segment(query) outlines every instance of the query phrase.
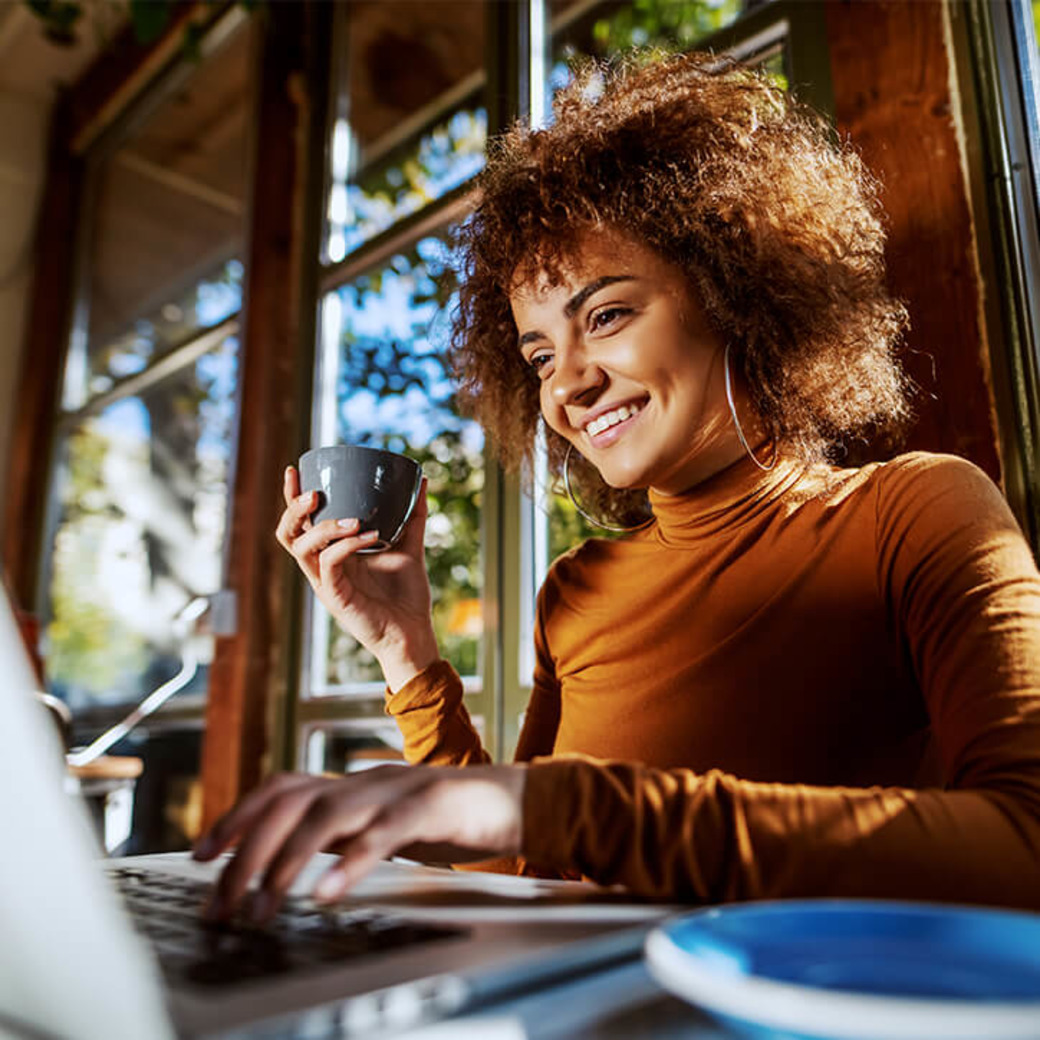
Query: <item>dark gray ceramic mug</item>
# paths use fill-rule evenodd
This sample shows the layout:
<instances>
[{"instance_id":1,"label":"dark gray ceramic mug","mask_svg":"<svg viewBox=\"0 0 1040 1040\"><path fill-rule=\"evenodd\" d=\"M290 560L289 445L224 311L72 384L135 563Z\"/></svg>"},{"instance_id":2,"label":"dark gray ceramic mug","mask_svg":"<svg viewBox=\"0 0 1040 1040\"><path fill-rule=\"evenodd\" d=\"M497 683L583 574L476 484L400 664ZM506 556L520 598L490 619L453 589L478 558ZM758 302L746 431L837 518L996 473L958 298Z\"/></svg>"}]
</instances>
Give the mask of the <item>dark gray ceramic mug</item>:
<instances>
[{"instance_id":1,"label":"dark gray ceramic mug","mask_svg":"<svg viewBox=\"0 0 1040 1040\"><path fill-rule=\"evenodd\" d=\"M389 548L399 537L413 510L421 488L422 468L415 460L391 451L354 445L339 445L319 448L306 452L299 460L301 492L318 491L318 506L311 516L312 522L317 523L327 519L359 518L361 532L376 530L379 536L377 541L359 552L378 552Z\"/></svg>"}]
</instances>

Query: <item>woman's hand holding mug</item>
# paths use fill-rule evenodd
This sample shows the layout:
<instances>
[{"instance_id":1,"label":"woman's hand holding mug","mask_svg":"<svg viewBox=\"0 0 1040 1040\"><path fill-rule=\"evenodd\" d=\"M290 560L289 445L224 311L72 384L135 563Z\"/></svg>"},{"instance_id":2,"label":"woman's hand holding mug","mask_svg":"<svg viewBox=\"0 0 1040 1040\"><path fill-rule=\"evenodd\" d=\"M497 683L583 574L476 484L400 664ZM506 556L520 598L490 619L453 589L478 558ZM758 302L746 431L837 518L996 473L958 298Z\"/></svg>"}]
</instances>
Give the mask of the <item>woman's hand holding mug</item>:
<instances>
[{"instance_id":1,"label":"woman's hand holding mug","mask_svg":"<svg viewBox=\"0 0 1040 1040\"><path fill-rule=\"evenodd\" d=\"M318 598L342 629L354 637L378 659L390 689L395 691L440 657L431 620L431 591L425 566L423 542L427 511L425 478L413 510L399 539L386 551L359 554L376 541L375 532L361 532L358 517L343 517L312 524L309 518L319 504L318 491L302 492L297 468L290 466L285 471L283 490L286 506L277 526L276 538L296 560Z\"/></svg>"}]
</instances>

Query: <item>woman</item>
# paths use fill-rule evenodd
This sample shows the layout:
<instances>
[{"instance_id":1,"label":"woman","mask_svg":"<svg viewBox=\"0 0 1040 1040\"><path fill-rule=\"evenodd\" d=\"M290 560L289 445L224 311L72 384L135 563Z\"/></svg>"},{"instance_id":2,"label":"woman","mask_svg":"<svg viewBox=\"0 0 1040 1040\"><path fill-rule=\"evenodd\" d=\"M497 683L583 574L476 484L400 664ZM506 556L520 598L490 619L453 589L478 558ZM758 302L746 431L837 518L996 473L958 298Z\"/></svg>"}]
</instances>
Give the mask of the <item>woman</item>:
<instances>
[{"instance_id":1,"label":"woman","mask_svg":"<svg viewBox=\"0 0 1040 1040\"><path fill-rule=\"evenodd\" d=\"M318 898L337 898L380 858L401 850L460 861L501 856L497 869L539 869L624 885L643 895L698 902L793 895L908 897L1040 907L1040 575L999 491L967 461L918 453L855 469L827 464L853 440L894 436L907 417L906 384L894 357L906 312L884 289L883 234L872 184L855 156L761 76L692 56L637 67L590 70L564 93L548 130L513 129L491 152L478 209L460 237L465 268L452 345L462 393L510 464L530 460L540 421L546 428L550 465L587 509L633 531L621 540L592 539L555 562L539 597L535 683L514 766L491 766L463 705L461 682L436 650L422 550L424 512L420 507L395 552L360 557L356 519L308 525L314 502L289 469L279 535L334 618L380 660L410 763L451 768L388 769L337 780L283 775L254 792L216 826L197 852L208 859L237 840L240 849L220 881L211 913L232 913L253 874L264 875L255 916L266 917L315 850L333 847L344 856L318 885ZM648 493L652 523L638 516Z\"/></svg>"}]
</instances>

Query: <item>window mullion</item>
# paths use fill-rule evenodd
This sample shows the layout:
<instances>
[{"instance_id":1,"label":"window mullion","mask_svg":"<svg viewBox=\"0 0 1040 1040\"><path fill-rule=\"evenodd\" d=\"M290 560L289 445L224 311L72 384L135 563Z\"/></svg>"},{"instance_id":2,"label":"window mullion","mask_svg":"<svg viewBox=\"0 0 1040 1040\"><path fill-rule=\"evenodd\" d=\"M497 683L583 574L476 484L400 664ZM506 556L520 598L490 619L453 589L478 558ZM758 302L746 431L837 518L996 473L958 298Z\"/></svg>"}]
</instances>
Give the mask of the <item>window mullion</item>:
<instances>
[{"instance_id":1,"label":"window mullion","mask_svg":"<svg viewBox=\"0 0 1040 1040\"><path fill-rule=\"evenodd\" d=\"M109 389L92 397L81 407L63 412L58 421L59 430L67 429L90 416L99 414L119 400L141 394L194 362L227 339L238 334L240 326L239 314L235 313L220 323L202 330L140 372L121 380Z\"/></svg>"},{"instance_id":2,"label":"window mullion","mask_svg":"<svg viewBox=\"0 0 1040 1040\"><path fill-rule=\"evenodd\" d=\"M485 688L490 694L488 709L493 752L497 759L511 758L528 692L521 680L522 642L529 637L530 598L534 580L534 526L542 521L530 497L523 495L518 478L504 474L497 462L487 459L487 505L485 512L485 556L488 566L487 622L485 634ZM488 4L488 139L503 131L520 117L541 123L545 110L547 23L545 0L523 0L514 4Z\"/></svg>"}]
</instances>

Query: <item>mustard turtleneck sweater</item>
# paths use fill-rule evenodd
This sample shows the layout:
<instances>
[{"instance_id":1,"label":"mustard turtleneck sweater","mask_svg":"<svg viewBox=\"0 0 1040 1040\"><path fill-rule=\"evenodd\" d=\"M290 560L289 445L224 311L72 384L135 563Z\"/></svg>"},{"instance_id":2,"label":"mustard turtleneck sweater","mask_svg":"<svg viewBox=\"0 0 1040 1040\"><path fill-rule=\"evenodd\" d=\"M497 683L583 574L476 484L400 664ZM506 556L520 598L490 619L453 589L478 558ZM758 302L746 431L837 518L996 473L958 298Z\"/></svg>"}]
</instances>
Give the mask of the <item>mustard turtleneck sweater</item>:
<instances>
[{"instance_id":1,"label":"mustard turtleneck sweater","mask_svg":"<svg viewBox=\"0 0 1040 1040\"><path fill-rule=\"evenodd\" d=\"M530 764L525 791L523 853L532 867L582 875L654 897L708 901L790 896L875 896L978 902L1040 909L1040 580L1029 549L996 486L974 466L955 457L915 454L853 471L783 462L765 474L745 459L679 497L651 496L656 523L619 541L592 539L555 561L539 596L534 686L516 758ZM411 762L458 765L488 760L463 706L460 679L440 661L388 698Z\"/></svg>"}]
</instances>

